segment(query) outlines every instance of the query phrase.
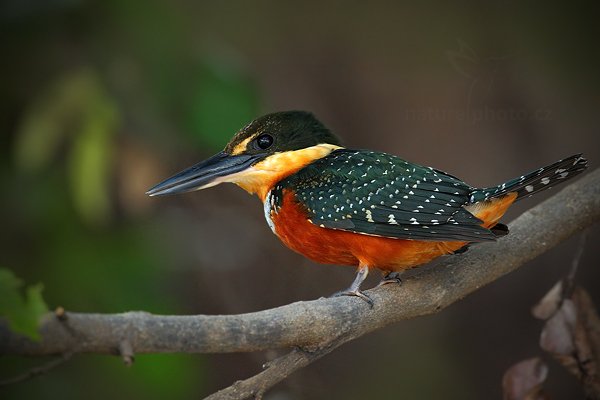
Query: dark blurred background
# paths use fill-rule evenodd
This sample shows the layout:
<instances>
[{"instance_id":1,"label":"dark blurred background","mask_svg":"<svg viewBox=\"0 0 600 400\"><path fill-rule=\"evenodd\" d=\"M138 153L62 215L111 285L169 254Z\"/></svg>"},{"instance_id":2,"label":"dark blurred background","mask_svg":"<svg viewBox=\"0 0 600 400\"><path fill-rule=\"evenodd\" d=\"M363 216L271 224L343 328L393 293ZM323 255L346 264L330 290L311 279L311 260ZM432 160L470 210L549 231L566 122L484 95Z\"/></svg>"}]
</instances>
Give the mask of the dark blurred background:
<instances>
[{"instance_id":1,"label":"dark blurred background","mask_svg":"<svg viewBox=\"0 0 600 400\"><path fill-rule=\"evenodd\" d=\"M381 150L448 171L475 185L493 185L582 150L594 169L600 156L598 117L600 102L599 12L582 2L568 2L561 6L497 2L431 3L295 2L249 2L29 0L5 0L0 3L0 120L1 236L0 267L9 268L29 284L43 283L47 305L74 311L111 313L133 310L170 314L249 312L327 295L347 286L355 275L351 268L315 265L285 248L268 229L259 201L232 185L170 198L148 198L144 193L152 184L220 150L235 131L261 113L291 109L311 110L351 147ZM574 238L437 315L393 325L348 344L277 386L266 399L466 399L501 398L501 377L510 364L541 353L537 344L542 323L531 318L530 307L568 270L579 239ZM229 355L140 355L128 370L116 356L80 356L41 377L2 390L0 397L19 399L121 399L198 398L259 371L263 363L277 353ZM591 230L578 277L599 305L598 228ZM576 382L551 359L548 387L556 399L582 397ZM0 358L1 376L10 376L41 361ZM507 221L551 195L551 190L513 207Z\"/></svg>"}]
</instances>

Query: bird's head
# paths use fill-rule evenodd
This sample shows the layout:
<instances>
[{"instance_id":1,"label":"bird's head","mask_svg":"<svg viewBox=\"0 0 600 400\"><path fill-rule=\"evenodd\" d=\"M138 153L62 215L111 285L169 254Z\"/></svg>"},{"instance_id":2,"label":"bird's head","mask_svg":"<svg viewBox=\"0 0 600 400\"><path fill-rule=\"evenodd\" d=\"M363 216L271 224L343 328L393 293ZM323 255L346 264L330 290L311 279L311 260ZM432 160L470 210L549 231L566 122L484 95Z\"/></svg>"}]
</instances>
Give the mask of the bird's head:
<instances>
[{"instance_id":1,"label":"bird's head","mask_svg":"<svg viewBox=\"0 0 600 400\"><path fill-rule=\"evenodd\" d=\"M201 162L174 175L150 189L146 194L153 196L182 193L211 187L223 182L233 182L251 193L257 193L262 200L274 184L317 159L321 158L340 147L340 141L329 130L310 113L301 111L285 111L266 115L256 119L239 131L226 146L224 150Z\"/></svg>"}]
</instances>

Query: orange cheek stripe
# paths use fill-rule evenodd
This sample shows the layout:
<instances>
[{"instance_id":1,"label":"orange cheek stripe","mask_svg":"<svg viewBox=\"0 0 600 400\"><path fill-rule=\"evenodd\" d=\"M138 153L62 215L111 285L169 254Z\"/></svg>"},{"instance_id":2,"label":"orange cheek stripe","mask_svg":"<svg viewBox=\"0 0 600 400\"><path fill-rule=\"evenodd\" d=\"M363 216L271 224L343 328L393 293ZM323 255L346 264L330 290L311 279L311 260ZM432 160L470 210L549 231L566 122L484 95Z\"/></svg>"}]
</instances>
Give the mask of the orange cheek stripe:
<instances>
[{"instance_id":1,"label":"orange cheek stripe","mask_svg":"<svg viewBox=\"0 0 600 400\"><path fill-rule=\"evenodd\" d=\"M246 151L249 142L255 138L258 134L258 133L247 138L241 142L236 145L231 151L231 154L234 155L240 154Z\"/></svg>"},{"instance_id":2,"label":"orange cheek stripe","mask_svg":"<svg viewBox=\"0 0 600 400\"><path fill-rule=\"evenodd\" d=\"M339 146L327 144L320 144L303 149L272 154L264 160L256 164L247 170L237 174L232 181L245 190L250 193L256 193L263 202L267 193L278 182L316 160L326 156Z\"/></svg>"}]
</instances>

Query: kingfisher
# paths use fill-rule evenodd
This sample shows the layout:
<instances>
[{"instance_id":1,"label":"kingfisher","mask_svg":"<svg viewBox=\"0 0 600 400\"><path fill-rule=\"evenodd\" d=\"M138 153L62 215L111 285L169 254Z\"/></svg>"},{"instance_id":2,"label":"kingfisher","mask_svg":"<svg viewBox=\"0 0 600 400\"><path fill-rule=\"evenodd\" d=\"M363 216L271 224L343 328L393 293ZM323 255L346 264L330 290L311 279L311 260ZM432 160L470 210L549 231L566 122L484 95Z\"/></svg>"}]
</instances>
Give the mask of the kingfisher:
<instances>
[{"instance_id":1,"label":"kingfisher","mask_svg":"<svg viewBox=\"0 0 600 400\"><path fill-rule=\"evenodd\" d=\"M146 193L151 196L161 196L204 189L226 182L234 183L263 201L265 219L273 232L289 248L318 263L354 266L358 271L350 287L337 294L356 296L373 305L369 296L361 291L361 285L372 268L382 271L381 284L400 282L400 273L442 256L464 252L470 244L494 241L508 233L508 227L498 222L513 203L573 177L585 169L588 163L579 153L496 186L481 188L471 186L454 176L434 168L413 163L387 153L345 148L337 137L308 111L284 111L259 117L241 129L219 153L174 175L153 187Z\"/></svg>"}]
</instances>

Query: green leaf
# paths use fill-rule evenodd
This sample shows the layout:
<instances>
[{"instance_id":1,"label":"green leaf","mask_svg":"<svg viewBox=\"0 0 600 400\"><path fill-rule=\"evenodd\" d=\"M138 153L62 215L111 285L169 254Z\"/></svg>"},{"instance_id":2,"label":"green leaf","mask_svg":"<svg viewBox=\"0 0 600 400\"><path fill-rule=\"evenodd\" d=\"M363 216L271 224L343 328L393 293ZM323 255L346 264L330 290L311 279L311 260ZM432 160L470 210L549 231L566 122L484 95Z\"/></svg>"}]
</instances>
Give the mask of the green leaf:
<instances>
[{"instance_id":1,"label":"green leaf","mask_svg":"<svg viewBox=\"0 0 600 400\"><path fill-rule=\"evenodd\" d=\"M40 336L38 330L39 324L42 316L49 311L42 297L43 284L38 284L27 287L25 291L25 297L22 296L21 289L23 285L22 281L14 275L12 271L4 268L0 268L0 317L6 318L12 330L25 335L34 340L39 340Z\"/></svg>"}]
</instances>

